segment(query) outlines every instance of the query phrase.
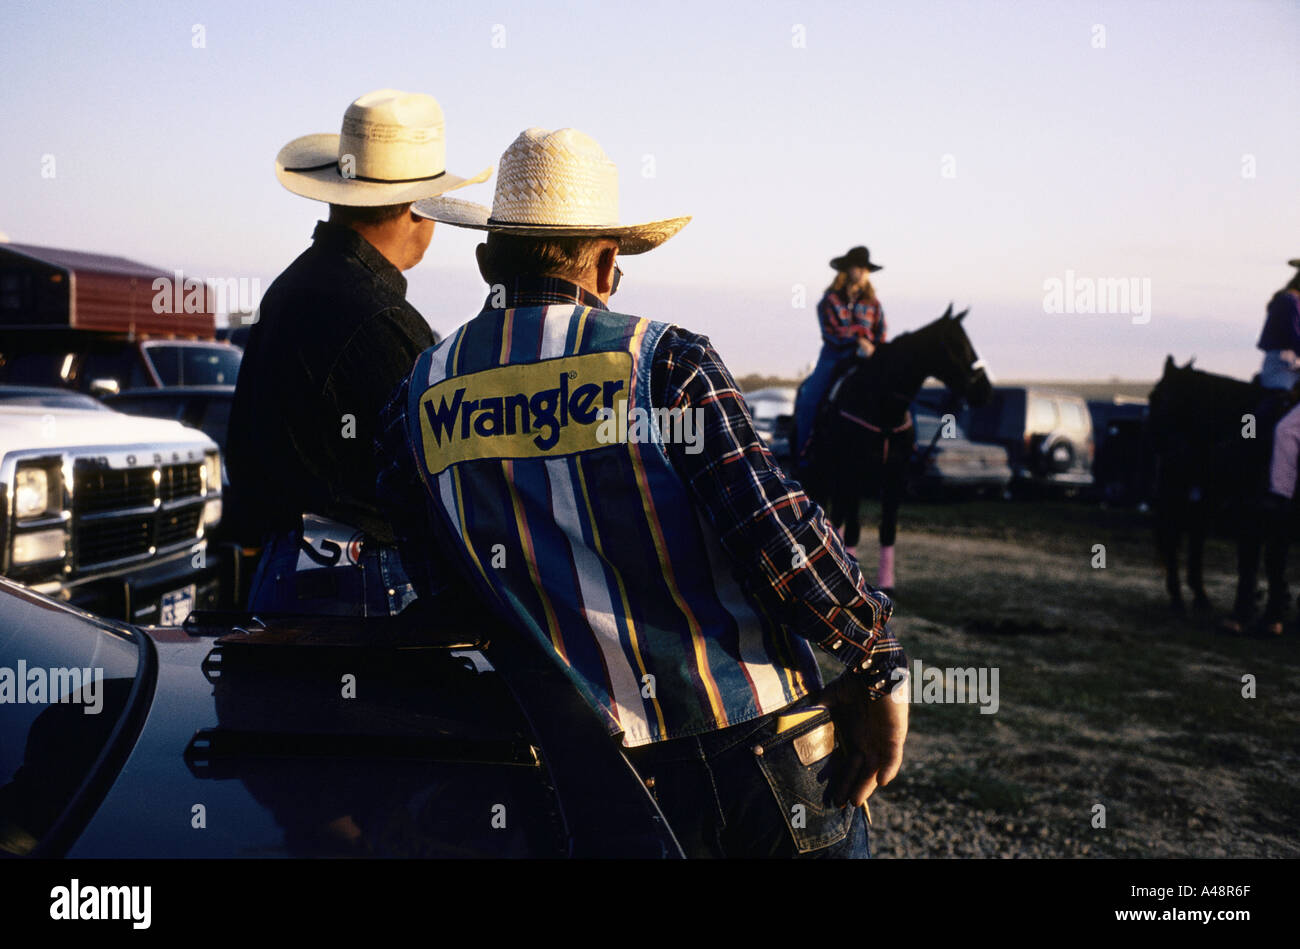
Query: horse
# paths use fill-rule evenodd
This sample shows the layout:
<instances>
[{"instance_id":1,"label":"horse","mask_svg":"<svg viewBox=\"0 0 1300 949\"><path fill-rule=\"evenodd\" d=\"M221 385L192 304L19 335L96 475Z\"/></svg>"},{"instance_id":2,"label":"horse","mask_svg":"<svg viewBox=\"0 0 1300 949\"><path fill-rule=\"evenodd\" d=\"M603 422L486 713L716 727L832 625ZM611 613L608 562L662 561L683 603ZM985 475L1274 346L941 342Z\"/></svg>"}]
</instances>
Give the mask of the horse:
<instances>
[{"instance_id":1,"label":"horse","mask_svg":"<svg viewBox=\"0 0 1300 949\"><path fill-rule=\"evenodd\" d=\"M916 436L909 407L927 378L937 377L959 398L966 398L974 405L983 405L992 397L992 385L961 324L968 311L953 316L951 303L941 317L915 331L878 345L871 357L856 355L846 359L825 397L814 424L807 462L800 475L809 497L823 508L853 556L860 536L859 502L871 489L879 489L883 509L879 529L880 554L877 586L890 594L894 586L893 559L899 509Z\"/></svg>"},{"instance_id":2,"label":"horse","mask_svg":"<svg viewBox=\"0 0 1300 949\"><path fill-rule=\"evenodd\" d=\"M1191 361L1180 368L1168 355L1162 376L1149 395L1148 438L1156 463L1155 530L1157 548L1163 560L1171 609L1184 614L1178 559L1182 533L1188 533L1187 582L1196 611L1208 612L1212 607L1203 585L1203 553L1210 522L1215 514L1225 515L1236 526L1238 582L1233 610L1219 628L1238 634L1253 622L1260 553L1263 547L1268 587L1263 630L1279 636L1289 600L1285 575L1290 508L1272 510L1266 499L1272 425L1285 409L1287 395L1257 384L1194 369Z\"/></svg>"}]
</instances>

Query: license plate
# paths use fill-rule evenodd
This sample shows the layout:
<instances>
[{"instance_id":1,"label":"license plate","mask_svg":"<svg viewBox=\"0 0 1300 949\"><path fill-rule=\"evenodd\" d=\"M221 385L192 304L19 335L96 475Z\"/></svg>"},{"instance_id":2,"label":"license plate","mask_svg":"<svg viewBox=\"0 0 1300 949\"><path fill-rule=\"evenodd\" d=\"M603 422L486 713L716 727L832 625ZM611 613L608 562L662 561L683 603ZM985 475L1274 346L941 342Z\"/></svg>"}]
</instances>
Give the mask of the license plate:
<instances>
[{"instance_id":1,"label":"license plate","mask_svg":"<svg viewBox=\"0 0 1300 949\"><path fill-rule=\"evenodd\" d=\"M161 597L159 626L181 626L194 608L196 593L196 584L191 584L183 588L166 593Z\"/></svg>"}]
</instances>

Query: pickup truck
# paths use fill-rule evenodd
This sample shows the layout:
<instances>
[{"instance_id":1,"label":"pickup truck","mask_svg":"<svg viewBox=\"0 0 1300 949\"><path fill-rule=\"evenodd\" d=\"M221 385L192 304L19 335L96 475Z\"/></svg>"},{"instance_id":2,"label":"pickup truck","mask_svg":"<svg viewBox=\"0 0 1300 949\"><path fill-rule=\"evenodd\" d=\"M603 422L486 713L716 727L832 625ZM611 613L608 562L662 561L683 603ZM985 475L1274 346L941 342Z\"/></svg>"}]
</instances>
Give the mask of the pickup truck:
<instances>
[{"instance_id":1,"label":"pickup truck","mask_svg":"<svg viewBox=\"0 0 1300 949\"><path fill-rule=\"evenodd\" d=\"M54 388L0 386L0 575L93 613L142 625L179 625L192 609L219 607L230 552L209 549L209 533L222 519L221 462L217 445L205 434L174 421L124 415L85 395Z\"/></svg>"}]
</instances>

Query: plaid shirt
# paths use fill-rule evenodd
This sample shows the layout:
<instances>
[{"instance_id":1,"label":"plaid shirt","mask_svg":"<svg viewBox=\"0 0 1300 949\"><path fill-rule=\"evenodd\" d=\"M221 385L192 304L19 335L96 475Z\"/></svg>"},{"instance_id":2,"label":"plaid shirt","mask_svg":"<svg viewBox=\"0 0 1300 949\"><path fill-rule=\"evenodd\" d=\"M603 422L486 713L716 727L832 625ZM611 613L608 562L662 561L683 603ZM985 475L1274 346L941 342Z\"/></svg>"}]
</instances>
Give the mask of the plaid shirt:
<instances>
[{"instance_id":1,"label":"plaid shirt","mask_svg":"<svg viewBox=\"0 0 1300 949\"><path fill-rule=\"evenodd\" d=\"M828 291L818 304L818 315L824 344L836 349L855 349L859 339L864 337L874 344L884 343L886 336L886 326L882 306L877 302L868 302L863 296L850 304L836 293Z\"/></svg>"},{"instance_id":2,"label":"plaid shirt","mask_svg":"<svg viewBox=\"0 0 1300 949\"><path fill-rule=\"evenodd\" d=\"M886 626L893 605L885 595L871 588L818 507L783 473L755 431L750 412L727 368L706 338L673 326L664 334L654 355L652 386L656 407L704 411L703 450L692 454L681 443L667 446L670 462L719 533L722 546L790 632L809 640L851 671L864 674L873 699L885 694L892 688L892 670L907 665L902 649ZM405 433L409 379L400 384L382 416L376 444L380 469L378 494L396 526L403 562L420 597L459 590L464 582L454 561L439 552L452 538L440 539ZM528 279L507 288L504 301L489 296L485 309L574 303L607 310L600 300L572 283L557 279Z\"/></svg>"}]
</instances>

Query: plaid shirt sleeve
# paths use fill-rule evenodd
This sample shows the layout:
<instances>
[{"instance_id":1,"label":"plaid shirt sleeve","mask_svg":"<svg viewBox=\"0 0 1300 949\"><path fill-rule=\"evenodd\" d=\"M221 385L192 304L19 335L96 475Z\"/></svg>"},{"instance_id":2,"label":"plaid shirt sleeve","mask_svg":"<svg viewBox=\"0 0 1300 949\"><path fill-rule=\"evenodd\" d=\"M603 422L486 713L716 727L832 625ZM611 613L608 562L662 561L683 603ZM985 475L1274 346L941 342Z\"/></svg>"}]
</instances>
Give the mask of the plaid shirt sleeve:
<instances>
[{"instance_id":1,"label":"plaid shirt sleeve","mask_svg":"<svg viewBox=\"0 0 1300 949\"><path fill-rule=\"evenodd\" d=\"M811 502L797 483L787 478L755 431L750 413L731 375L707 338L673 327L663 335L655 354L652 382L656 406L703 411L703 449L691 454L681 443L666 446L671 461L719 533L723 547L743 571L755 595L772 607L790 631L811 641L853 672L864 674L873 699L891 690L893 669L907 666L903 650L886 625L893 608L889 598L867 585L854 559L849 556L819 506Z\"/></svg>"}]
</instances>

